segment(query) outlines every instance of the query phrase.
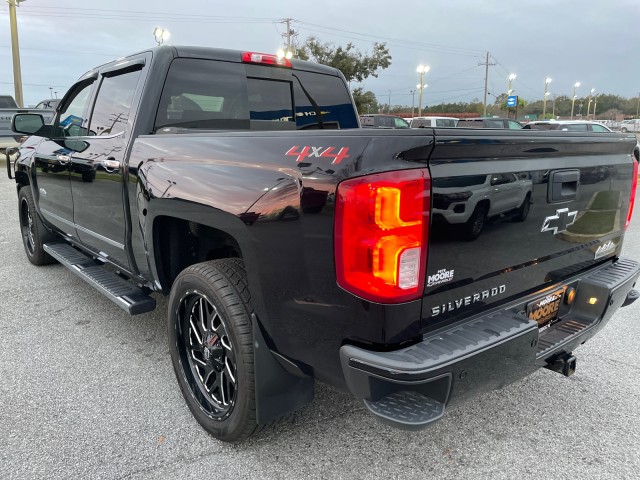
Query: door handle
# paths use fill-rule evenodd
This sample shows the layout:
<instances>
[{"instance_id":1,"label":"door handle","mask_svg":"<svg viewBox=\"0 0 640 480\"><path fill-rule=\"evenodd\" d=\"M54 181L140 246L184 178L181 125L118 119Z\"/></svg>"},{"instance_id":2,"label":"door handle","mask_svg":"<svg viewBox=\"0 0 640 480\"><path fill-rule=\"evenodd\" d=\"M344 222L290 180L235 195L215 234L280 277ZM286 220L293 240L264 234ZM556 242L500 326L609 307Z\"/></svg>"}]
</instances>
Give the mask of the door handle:
<instances>
[{"instance_id":1,"label":"door handle","mask_svg":"<svg viewBox=\"0 0 640 480\"><path fill-rule=\"evenodd\" d=\"M102 165L106 172L111 173L113 173L119 170L120 163L112 157L109 157L101 162Z\"/></svg>"}]
</instances>

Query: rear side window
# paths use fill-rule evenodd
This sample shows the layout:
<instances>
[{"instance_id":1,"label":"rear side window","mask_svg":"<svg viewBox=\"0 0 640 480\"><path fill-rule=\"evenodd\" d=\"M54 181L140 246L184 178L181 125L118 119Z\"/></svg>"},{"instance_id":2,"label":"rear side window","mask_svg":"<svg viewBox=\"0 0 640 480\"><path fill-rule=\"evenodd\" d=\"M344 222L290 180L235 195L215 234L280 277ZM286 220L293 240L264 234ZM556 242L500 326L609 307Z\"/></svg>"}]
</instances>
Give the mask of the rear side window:
<instances>
[{"instance_id":1,"label":"rear side window","mask_svg":"<svg viewBox=\"0 0 640 480\"><path fill-rule=\"evenodd\" d=\"M286 130L312 128L356 128L358 124L347 88L340 78L328 75L293 70L289 72L281 70L275 76L272 67L258 67L254 65L248 67L244 64L209 60L179 58L172 62L163 90L156 117L155 130L166 127L213 129L247 130Z\"/></svg>"},{"instance_id":2,"label":"rear side window","mask_svg":"<svg viewBox=\"0 0 640 480\"><path fill-rule=\"evenodd\" d=\"M140 75L141 70L135 70L118 75L108 76L104 77L100 86L90 122L90 135L114 135L124 131L129 117L130 110Z\"/></svg>"}]
</instances>

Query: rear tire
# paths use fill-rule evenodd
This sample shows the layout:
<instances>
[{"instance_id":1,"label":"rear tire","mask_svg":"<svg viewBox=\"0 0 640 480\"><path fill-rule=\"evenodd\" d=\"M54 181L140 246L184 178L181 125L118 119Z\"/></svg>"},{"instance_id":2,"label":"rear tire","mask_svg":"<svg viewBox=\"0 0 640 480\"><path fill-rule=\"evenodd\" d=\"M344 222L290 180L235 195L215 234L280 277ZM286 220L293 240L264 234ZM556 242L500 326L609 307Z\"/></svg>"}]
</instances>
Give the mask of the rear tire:
<instances>
[{"instance_id":1,"label":"rear tire","mask_svg":"<svg viewBox=\"0 0 640 480\"><path fill-rule=\"evenodd\" d=\"M513 217L513 221L518 222L523 222L527 217L530 211L531 201L530 194L527 194L521 205L518 209L516 215Z\"/></svg>"},{"instance_id":2,"label":"rear tire","mask_svg":"<svg viewBox=\"0 0 640 480\"><path fill-rule=\"evenodd\" d=\"M471 241L477 239L480 235L484 227L487 220L487 208L484 206L478 205L467 222L464 226L464 239Z\"/></svg>"},{"instance_id":3,"label":"rear tire","mask_svg":"<svg viewBox=\"0 0 640 480\"><path fill-rule=\"evenodd\" d=\"M628 133L628 130L625 128L623 128L621 129L622 133Z\"/></svg>"},{"instance_id":4,"label":"rear tire","mask_svg":"<svg viewBox=\"0 0 640 480\"><path fill-rule=\"evenodd\" d=\"M29 261L34 265L39 266L54 263L55 259L45 252L42 245L55 238L44 226L37 213L30 185L26 185L21 188L19 192L19 216L22 240L26 255Z\"/></svg>"},{"instance_id":5,"label":"rear tire","mask_svg":"<svg viewBox=\"0 0 640 480\"><path fill-rule=\"evenodd\" d=\"M177 380L188 407L198 422L209 434L223 441L231 442L245 439L262 429L257 423L256 410L253 337L251 322L251 297L247 285L243 262L239 259L223 259L191 265L179 274L172 287L169 301L168 332L170 353Z\"/></svg>"}]
</instances>

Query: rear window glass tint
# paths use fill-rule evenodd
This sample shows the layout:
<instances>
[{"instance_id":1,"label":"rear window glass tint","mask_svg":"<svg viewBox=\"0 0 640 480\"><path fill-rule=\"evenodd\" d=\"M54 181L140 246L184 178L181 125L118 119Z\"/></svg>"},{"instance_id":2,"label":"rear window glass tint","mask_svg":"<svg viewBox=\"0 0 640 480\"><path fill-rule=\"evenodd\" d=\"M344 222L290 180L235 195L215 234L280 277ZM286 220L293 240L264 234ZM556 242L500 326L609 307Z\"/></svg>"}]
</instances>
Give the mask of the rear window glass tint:
<instances>
[{"instance_id":1,"label":"rear window glass tint","mask_svg":"<svg viewBox=\"0 0 640 480\"><path fill-rule=\"evenodd\" d=\"M303 71L293 71L293 78L296 124L298 129L321 128L318 119L318 113L313 103L317 105L324 128L357 128L358 124L355 110L346 85L340 77Z\"/></svg>"},{"instance_id":2,"label":"rear window glass tint","mask_svg":"<svg viewBox=\"0 0 640 480\"><path fill-rule=\"evenodd\" d=\"M249 120L245 74L245 70L242 64L204 60L179 58L173 61L168 73L159 104L155 125L156 129L171 126L186 128L225 129L249 129Z\"/></svg>"},{"instance_id":3,"label":"rear window glass tint","mask_svg":"<svg viewBox=\"0 0 640 480\"><path fill-rule=\"evenodd\" d=\"M172 62L163 90L156 117L155 130L165 127L244 130L248 129L267 130L321 128L357 128L358 124L353 105L346 84L337 76L293 70L278 70L278 79L271 78L274 71L272 67L261 67L251 66L251 76L247 78L248 69L245 64L210 60L178 58Z\"/></svg>"}]
</instances>

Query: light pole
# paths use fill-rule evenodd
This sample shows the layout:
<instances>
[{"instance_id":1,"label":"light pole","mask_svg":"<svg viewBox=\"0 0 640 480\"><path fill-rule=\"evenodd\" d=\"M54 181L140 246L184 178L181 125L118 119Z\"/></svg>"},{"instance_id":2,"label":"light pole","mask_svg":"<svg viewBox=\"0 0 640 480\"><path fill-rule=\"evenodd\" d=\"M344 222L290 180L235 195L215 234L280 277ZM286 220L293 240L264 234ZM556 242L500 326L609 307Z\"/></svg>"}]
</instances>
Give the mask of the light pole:
<instances>
[{"instance_id":1,"label":"light pole","mask_svg":"<svg viewBox=\"0 0 640 480\"><path fill-rule=\"evenodd\" d=\"M595 91L595 88L591 88L588 100L587 119L589 118L590 108L592 96Z\"/></svg>"},{"instance_id":2,"label":"light pole","mask_svg":"<svg viewBox=\"0 0 640 480\"><path fill-rule=\"evenodd\" d=\"M12 48L13 70L14 78L15 100L19 107L23 107L23 96L21 74L18 34L17 27L16 6L20 6L20 1L26 1L24 0L6 0L9 5L10 24Z\"/></svg>"},{"instance_id":3,"label":"light pole","mask_svg":"<svg viewBox=\"0 0 640 480\"><path fill-rule=\"evenodd\" d=\"M170 37L170 32L167 30L159 27L155 27L153 33L153 34L158 45L159 46L166 40Z\"/></svg>"},{"instance_id":4,"label":"light pole","mask_svg":"<svg viewBox=\"0 0 640 480\"><path fill-rule=\"evenodd\" d=\"M427 65L419 65L416 70L419 75L419 85L416 86L419 90L419 105L418 116L421 116L422 112L422 101L424 84L423 83L423 77L431 68Z\"/></svg>"},{"instance_id":5,"label":"light pole","mask_svg":"<svg viewBox=\"0 0 640 480\"><path fill-rule=\"evenodd\" d=\"M507 96L508 98L511 94L513 90L512 89L512 81L518 76L514 73L511 73L508 77L508 85ZM507 113L507 117L510 117L510 110L508 107Z\"/></svg>"},{"instance_id":6,"label":"light pole","mask_svg":"<svg viewBox=\"0 0 640 480\"><path fill-rule=\"evenodd\" d=\"M543 107L543 119L545 118L547 97L549 94L549 92L547 92L548 84L551 83L552 79L548 77L546 79L545 77L544 88Z\"/></svg>"},{"instance_id":7,"label":"light pole","mask_svg":"<svg viewBox=\"0 0 640 480\"><path fill-rule=\"evenodd\" d=\"M553 95L552 112L552 118L556 119L555 118L555 109L556 95Z\"/></svg>"},{"instance_id":8,"label":"light pole","mask_svg":"<svg viewBox=\"0 0 640 480\"><path fill-rule=\"evenodd\" d=\"M573 90L572 102L571 115L571 120L573 120L574 112L574 108L576 96L576 89L581 85L580 82L576 82L574 85Z\"/></svg>"},{"instance_id":9,"label":"light pole","mask_svg":"<svg viewBox=\"0 0 640 480\"><path fill-rule=\"evenodd\" d=\"M597 98L599 94L600 95L599 93L594 96L594 104L593 117L595 120L596 116Z\"/></svg>"},{"instance_id":10,"label":"light pole","mask_svg":"<svg viewBox=\"0 0 640 480\"><path fill-rule=\"evenodd\" d=\"M410 92L412 95L412 117L414 117L415 98L415 94L416 90L410 90Z\"/></svg>"}]
</instances>

